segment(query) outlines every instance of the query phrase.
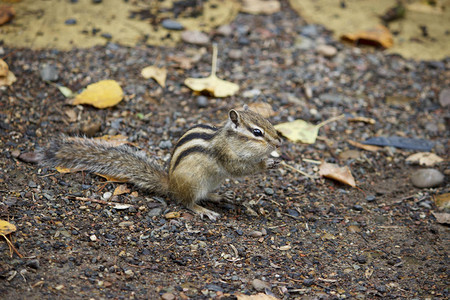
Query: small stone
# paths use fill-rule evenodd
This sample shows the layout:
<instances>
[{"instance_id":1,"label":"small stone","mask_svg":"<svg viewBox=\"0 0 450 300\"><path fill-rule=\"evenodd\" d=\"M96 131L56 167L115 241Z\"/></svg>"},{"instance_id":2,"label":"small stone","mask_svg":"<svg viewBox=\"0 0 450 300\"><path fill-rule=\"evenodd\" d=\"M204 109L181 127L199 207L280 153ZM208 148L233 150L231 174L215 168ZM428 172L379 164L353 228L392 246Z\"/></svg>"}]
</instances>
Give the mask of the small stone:
<instances>
[{"instance_id":1,"label":"small stone","mask_svg":"<svg viewBox=\"0 0 450 300\"><path fill-rule=\"evenodd\" d=\"M184 28L184 26L178 22L170 19L166 19L162 21L161 25L165 28L171 30L183 30Z\"/></svg>"},{"instance_id":2,"label":"small stone","mask_svg":"<svg viewBox=\"0 0 450 300\"><path fill-rule=\"evenodd\" d=\"M18 149L14 150L11 152L11 156L15 158L18 158L19 157L21 153L20 150L16 150Z\"/></svg>"},{"instance_id":3,"label":"small stone","mask_svg":"<svg viewBox=\"0 0 450 300\"><path fill-rule=\"evenodd\" d=\"M197 97L197 106L200 108L206 108L208 105L208 98L204 96L203 97L202 95Z\"/></svg>"},{"instance_id":4,"label":"small stone","mask_svg":"<svg viewBox=\"0 0 450 300\"><path fill-rule=\"evenodd\" d=\"M299 215L300 215L298 211L293 209L287 209L286 211L290 216L295 217L299 217Z\"/></svg>"},{"instance_id":5,"label":"small stone","mask_svg":"<svg viewBox=\"0 0 450 300\"><path fill-rule=\"evenodd\" d=\"M26 263L26 267L27 266L34 269L38 269L40 266L39 260L37 259L33 259L29 261Z\"/></svg>"},{"instance_id":6,"label":"small stone","mask_svg":"<svg viewBox=\"0 0 450 300\"><path fill-rule=\"evenodd\" d=\"M386 286L384 285L375 285L375 289L379 292L381 293L385 293L387 290Z\"/></svg>"},{"instance_id":7,"label":"small stone","mask_svg":"<svg viewBox=\"0 0 450 300\"><path fill-rule=\"evenodd\" d=\"M75 25L77 23L76 19L67 19L65 22L66 25Z\"/></svg>"},{"instance_id":8,"label":"small stone","mask_svg":"<svg viewBox=\"0 0 450 300\"><path fill-rule=\"evenodd\" d=\"M367 202L371 202L375 201L376 197L375 195L367 195L365 199Z\"/></svg>"},{"instance_id":9,"label":"small stone","mask_svg":"<svg viewBox=\"0 0 450 300\"><path fill-rule=\"evenodd\" d=\"M314 281L314 279L310 278L305 278L303 281L303 285L307 286L308 287L313 285Z\"/></svg>"},{"instance_id":10,"label":"small stone","mask_svg":"<svg viewBox=\"0 0 450 300\"><path fill-rule=\"evenodd\" d=\"M256 231L251 231L248 235L252 237L257 238L262 237L263 235L261 231L258 231L254 230Z\"/></svg>"},{"instance_id":11,"label":"small stone","mask_svg":"<svg viewBox=\"0 0 450 300\"><path fill-rule=\"evenodd\" d=\"M318 45L316 49L318 53L324 56L325 57L332 57L336 55L337 54L337 50L335 47L328 45Z\"/></svg>"},{"instance_id":12,"label":"small stone","mask_svg":"<svg viewBox=\"0 0 450 300\"><path fill-rule=\"evenodd\" d=\"M217 285L213 284L209 284L205 286L206 289L217 292L224 292L224 289L221 287Z\"/></svg>"},{"instance_id":13,"label":"small stone","mask_svg":"<svg viewBox=\"0 0 450 300\"><path fill-rule=\"evenodd\" d=\"M360 205L356 204L351 208L354 210L359 211L363 211L363 207Z\"/></svg>"},{"instance_id":14,"label":"small stone","mask_svg":"<svg viewBox=\"0 0 450 300\"><path fill-rule=\"evenodd\" d=\"M37 185L34 181L30 181L28 184L29 187L32 188L36 188L37 186Z\"/></svg>"},{"instance_id":15,"label":"small stone","mask_svg":"<svg viewBox=\"0 0 450 300\"><path fill-rule=\"evenodd\" d=\"M226 36L227 36L231 35L233 31L231 26L228 24L224 25L222 25L218 28L216 32L221 35Z\"/></svg>"},{"instance_id":16,"label":"small stone","mask_svg":"<svg viewBox=\"0 0 450 300\"><path fill-rule=\"evenodd\" d=\"M437 186L444 182L444 175L439 171L435 169L427 168L429 169L421 169L416 171L411 174L411 180L413 185L419 188L428 188Z\"/></svg>"},{"instance_id":17,"label":"small stone","mask_svg":"<svg viewBox=\"0 0 450 300\"><path fill-rule=\"evenodd\" d=\"M159 148L162 149L171 149L172 147L172 143L168 140L164 141L161 141L159 144Z\"/></svg>"},{"instance_id":18,"label":"small stone","mask_svg":"<svg viewBox=\"0 0 450 300\"><path fill-rule=\"evenodd\" d=\"M130 269L126 270L124 271L126 272L124 272L126 276L131 277L134 275L133 271Z\"/></svg>"},{"instance_id":19,"label":"small stone","mask_svg":"<svg viewBox=\"0 0 450 300\"><path fill-rule=\"evenodd\" d=\"M260 291L264 291L265 289L269 289L270 291L271 287L270 284L269 284L266 282L259 279L255 279L252 281L252 285L255 290Z\"/></svg>"},{"instance_id":20,"label":"small stone","mask_svg":"<svg viewBox=\"0 0 450 300\"><path fill-rule=\"evenodd\" d=\"M166 300L174 300L176 298L174 294L170 293L165 293L161 295L161 299Z\"/></svg>"},{"instance_id":21,"label":"small stone","mask_svg":"<svg viewBox=\"0 0 450 300\"><path fill-rule=\"evenodd\" d=\"M54 65L50 64L44 64L40 66L39 70L40 76L43 81L54 81L58 80L59 76L59 74L58 70Z\"/></svg>"},{"instance_id":22,"label":"small stone","mask_svg":"<svg viewBox=\"0 0 450 300\"><path fill-rule=\"evenodd\" d=\"M439 95L439 102L442 107L446 107L450 105L450 88L446 88L441 91Z\"/></svg>"},{"instance_id":23,"label":"small stone","mask_svg":"<svg viewBox=\"0 0 450 300\"><path fill-rule=\"evenodd\" d=\"M112 193L110 192L105 192L102 197L104 200L108 200L112 197Z\"/></svg>"},{"instance_id":24,"label":"small stone","mask_svg":"<svg viewBox=\"0 0 450 300\"><path fill-rule=\"evenodd\" d=\"M90 238L90 240L94 242L98 240L97 239L96 235L91 235Z\"/></svg>"},{"instance_id":25,"label":"small stone","mask_svg":"<svg viewBox=\"0 0 450 300\"><path fill-rule=\"evenodd\" d=\"M183 32L182 31L181 38L184 42L196 45L205 45L210 43L210 39L208 35L202 32L198 31L192 31L188 30Z\"/></svg>"},{"instance_id":26,"label":"small stone","mask_svg":"<svg viewBox=\"0 0 450 300\"><path fill-rule=\"evenodd\" d=\"M265 188L264 190L267 195L273 195L274 194L274 190L271 188Z\"/></svg>"},{"instance_id":27,"label":"small stone","mask_svg":"<svg viewBox=\"0 0 450 300\"><path fill-rule=\"evenodd\" d=\"M318 32L317 26L315 25L307 25L303 27L301 31L301 35L307 36L313 38L317 38Z\"/></svg>"},{"instance_id":28,"label":"small stone","mask_svg":"<svg viewBox=\"0 0 450 300\"><path fill-rule=\"evenodd\" d=\"M236 59L236 60L241 58L242 56L242 51L237 49L232 49L228 52L228 56L232 59Z\"/></svg>"},{"instance_id":29,"label":"small stone","mask_svg":"<svg viewBox=\"0 0 450 300\"><path fill-rule=\"evenodd\" d=\"M363 255L358 255L354 257L354 260L359 263L362 264L368 263L367 262L367 256Z\"/></svg>"},{"instance_id":30,"label":"small stone","mask_svg":"<svg viewBox=\"0 0 450 300\"><path fill-rule=\"evenodd\" d=\"M148 213L147 216L150 217L158 216L162 214L162 208L159 207L151 209Z\"/></svg>"}]
</instances>

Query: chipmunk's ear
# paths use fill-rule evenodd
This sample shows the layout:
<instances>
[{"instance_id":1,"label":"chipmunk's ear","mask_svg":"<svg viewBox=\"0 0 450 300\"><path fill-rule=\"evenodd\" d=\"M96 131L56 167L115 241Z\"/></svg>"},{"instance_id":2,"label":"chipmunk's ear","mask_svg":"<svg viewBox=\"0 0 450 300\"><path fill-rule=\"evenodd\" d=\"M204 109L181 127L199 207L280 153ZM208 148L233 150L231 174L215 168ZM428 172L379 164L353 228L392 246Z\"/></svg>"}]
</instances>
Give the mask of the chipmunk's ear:
<instances>
[{"instance_id":1,"label":"chipmunk's ear","mask_svg":"<svg viewBox=\"0 0 450 300\"><path fill-rule=\"evenodd\" d=\"M233 109L229 111L229 119L237 126L239 125L239 121L240 117L238 112L235 110Z\"/></svg>"}]
</instances>

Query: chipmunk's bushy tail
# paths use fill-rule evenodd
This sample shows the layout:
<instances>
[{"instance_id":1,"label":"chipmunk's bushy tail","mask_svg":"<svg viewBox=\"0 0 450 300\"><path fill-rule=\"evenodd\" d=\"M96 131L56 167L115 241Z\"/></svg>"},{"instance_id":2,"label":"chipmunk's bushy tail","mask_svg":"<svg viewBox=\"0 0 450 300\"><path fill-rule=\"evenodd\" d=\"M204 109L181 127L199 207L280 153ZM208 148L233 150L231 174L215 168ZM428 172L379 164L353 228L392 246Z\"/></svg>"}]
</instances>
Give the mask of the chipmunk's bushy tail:
<instances>
[{"instance_id":1,"label":"chipmunk's bushy tail","mask_svg":"<svg viewBox=\"0 0 450 300\"><path fill-rule=\"evenodd\" d=\"M130 146L126 145L115 146L107 141L96 140L87 138L80 138L62 137L51 142L48 147L37 150L37 160L41 166L57 167L56 166L81 170L85 170L126 180L141 188L160 196L164 196L168 195L168 175L161 165L146 156L144 152L135 149Z\"/></svg>"}]
</instances>

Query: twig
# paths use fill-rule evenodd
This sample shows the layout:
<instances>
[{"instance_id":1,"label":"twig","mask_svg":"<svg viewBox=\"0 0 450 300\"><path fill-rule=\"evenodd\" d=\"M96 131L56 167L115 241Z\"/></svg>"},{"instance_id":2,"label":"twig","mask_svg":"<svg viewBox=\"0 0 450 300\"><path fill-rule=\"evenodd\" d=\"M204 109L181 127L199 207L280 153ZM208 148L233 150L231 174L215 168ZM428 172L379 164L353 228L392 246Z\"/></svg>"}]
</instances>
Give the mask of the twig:
<instances>
[{"instance_id":1,"label":"twig","mask_svg":"<svg viewBox=\"0 0 450 300\"><path fill-rule=\"evenodd\" d=\"M316 125L317 128L323 127L325 125L332 122L337 121L341 119L345 118L345 114L344 114L337 116L324 121Z\"/></svg>"},{"instance_id":2,"label":"twig","mask_svg":"<svg viewBox=\"0 0 450 300\"><path fill-rule=\"evenodd\" d=\"M291 166L283 161L282 160L281 165L282 165L287 167L305 176L310 179L314 179L314 177L306 173Z\"/></svg>"},{"instance_id":3,"label":"twig","mask_svg":"<svg viewBox=\"0 0 450 300\"><path fill-rule=\"evenodd\" d=\"M126 205L130 207L134 207L134 206L130 204L126 204L122 203L112 202L96 199L88 198L84 197L72 196L68 196L69 199L81 201L88 202L92 202L106 205L115 206Z\"/></svg>"},{"instance_id":4,"label":"twig","mask_svg":"<svg viewBox=\"0 0 450 300\"><path fill-rule=\"evenodd\" d=\"M1 234L5 239L10 249L10 253L12 248L12 251L13 249L15 253L21 258L23 258L23 254L22 256L14 246L12 242L5 236L7 235ZM11 256L12 258L12 254L11 252Z\"/></svg>"}]
</instances>

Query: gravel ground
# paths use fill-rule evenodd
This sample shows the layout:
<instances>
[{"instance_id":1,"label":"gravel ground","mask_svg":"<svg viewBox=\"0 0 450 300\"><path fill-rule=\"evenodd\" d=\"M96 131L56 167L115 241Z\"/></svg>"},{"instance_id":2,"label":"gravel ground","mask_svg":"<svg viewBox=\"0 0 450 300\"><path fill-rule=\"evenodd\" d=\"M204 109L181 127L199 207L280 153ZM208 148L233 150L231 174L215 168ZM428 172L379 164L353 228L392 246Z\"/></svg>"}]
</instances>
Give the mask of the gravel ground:
<instances>
[{"instance_id":1,"label":"gravel ground","mask_svg":"<svg viewBox=\"0 0 450 300\"><path fill-rule=\"evenodd\" d=\"M104 47L70 51L15 49L3 48L6 61L18 79L14 86L0 90L0 218L15 224L18 230L10 237L23 257L10 257L7 242L0 242L0 299L66 299L70 298L121 299L204 299L215 298L234 299L237 293L252 294L264 292L282 299L404 298L413 299L448 299L448 265L449 231L447 226L438 224L432 213L438 210L433 197L448 192L449 109L440 104L439 95L450 83L450 61L417 62L376 50L356 48L333 40L329 32L320 26L308 25L283 2L281 12L270 16L239 15L231 25L231 34L210 36L219 46L218 77L240 84L238 95L223 99L195 95L183 84L184 78L208 76L211 66L211 48L181 44L176 49L139 46L132 48L111 44ZM285 140L279 152L286 163L311 175L317 173L318 166L308 160L324 161L350 166L359 188L352 188L328 179L311 179L284 167L256 176L226 182L219 191L232 190L236 196L235 204L206 205L223 215L216 221L202 220L183 207L167 199L158 199L129 185L132 192L110 198L115 202L133 204L124 211L99 202L79 200L84 198L100 200L119 185L87 173L62 174L18 160L18 154L32 151L60 134L97 136L119 134L162 161L168 161L171 147L186 129L199 122L219 124L226 118L228 109L252 102L268 102L277 113L270 120L275 124L300 118L315 124L341 114L374 118L375 124L342 120L324 126L316 143L312 145L295 144ZM434 143L433 152L447 160L434 168L448 176L438 187L418 189L411 184L410 175L420 167L407 164L404 159L417 151L388 147L372 152L354 148L347 140L362 141L375 136L397 136L426 139ZM101 110L86 106L71 106L55 86L42 80L42 71L59 75L55 82L78 92L88 84L104 79L115 79L121 84L127 97L115 107ZM140 70L151 63L168 68L166 89L140 76ZM191 69L180 68L179 60L189 61L189 55L194 57ZM322 43L331 46L338 52L333 56L323 50Z\"/></svg>"}]
</instances>

